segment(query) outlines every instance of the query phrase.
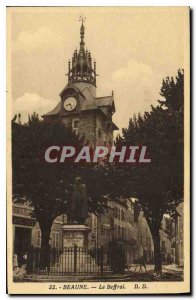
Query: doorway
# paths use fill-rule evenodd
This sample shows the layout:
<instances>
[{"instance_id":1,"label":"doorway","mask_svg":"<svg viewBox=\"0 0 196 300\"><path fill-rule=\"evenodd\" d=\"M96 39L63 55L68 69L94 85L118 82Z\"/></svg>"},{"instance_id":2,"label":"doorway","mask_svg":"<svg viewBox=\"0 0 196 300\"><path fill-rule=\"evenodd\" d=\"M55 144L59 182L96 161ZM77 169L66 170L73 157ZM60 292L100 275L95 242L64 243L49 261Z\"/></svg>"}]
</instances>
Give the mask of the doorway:
<instances>
[{"instance_id":1,"label":"doorway","mask_svg":"<svg viewBox=\"0 0 196 300\"><path fill-rule=\"evenodd\" d=\"M27 228L19 227L15 227L15 238L14 249L14 253L17 254L18 262L18 266L20 267L24 262L24 258L23 256L28 253L27 252L31 244L31 229Z\"/></svg>"}]
</instances>

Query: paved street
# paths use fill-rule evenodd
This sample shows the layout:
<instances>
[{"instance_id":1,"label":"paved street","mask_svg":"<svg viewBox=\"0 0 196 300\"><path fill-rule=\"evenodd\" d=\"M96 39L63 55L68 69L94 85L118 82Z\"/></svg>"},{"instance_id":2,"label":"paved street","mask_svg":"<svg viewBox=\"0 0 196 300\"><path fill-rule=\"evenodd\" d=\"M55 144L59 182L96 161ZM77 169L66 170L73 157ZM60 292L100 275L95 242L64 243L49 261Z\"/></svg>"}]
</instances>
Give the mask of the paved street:
<instances>
[{"instance_id":1,"label":"paved street","mask_svg":"<svg viewBox=\"0 0 196 300\"><path fill-rule=\"evenodd\" d=\"M175 265L164 265L162 271L162 275L158 276L154 276L154 265L146 265L146 272L142 266L142 271L138 265L134 264L127 270L126 270L124 274L112 274L105 276L97 276L93 275L89 276L84 275L82 276L65 276L43 275L27 275L24 273L20 272L15 276L14 281L42 282L46 282L46 281L50 282L55 281L61 282L65 281L133 281L131 282L140 281L144 281L148 282L153 281L183 281L183 270Z\"/></svg>"},{"instance_id":2,"label":"paved street","mask_svg":"<svg viewBox=\"0 0 196 300\"><path fill-rule=\"evenodd\" d=\"M144 280L145 281L149 281L153 280L160 281L179 281L183 280L183 269L179 267L174 264L170 265L163 265L162 268L162 275L160 276L154 276L154 265L146 265L146 272L144 268L139 266L140 265L134 264L129 268L129 270L131 273L131 278L129 279L132 279L140 281Z\"/></svg>"},{"instance_id":3,"label":"paved street","mask_svg":"<svg viewBox=\"0 0 196 300\"><path fill-rule=\"evenodd\" d=\"M163 273L168 272L182 272L183 270L183 269L174 264L170 264L172 265L163 265L162 267L162 271ZM136 272L134 271L138 272L141 272L140 269L139 265L135 264L132 264L130 268L129 267L129 271ZM146 264L146 270L147 272L155 270L154 269L154 265ZM143 267L142 268L142 273L146 272L145 271Z\"/></svg>"}]
</instances>

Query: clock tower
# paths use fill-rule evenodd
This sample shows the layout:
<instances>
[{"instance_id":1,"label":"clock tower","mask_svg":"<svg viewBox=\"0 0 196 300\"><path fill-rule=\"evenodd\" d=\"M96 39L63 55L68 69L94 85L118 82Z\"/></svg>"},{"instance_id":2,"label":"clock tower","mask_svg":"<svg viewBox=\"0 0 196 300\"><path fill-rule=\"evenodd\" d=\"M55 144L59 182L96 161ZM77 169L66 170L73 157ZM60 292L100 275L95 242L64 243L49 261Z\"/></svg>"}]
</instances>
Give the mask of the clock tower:
<instances>
[{"instance_id":1,"label":"clock tower","mask_svg":"<svg viewBox=\"0 0 196 300\"><path fill-rule=\"evenodd\" d=\"M109 96L101 97L97 97L96 92L97 87L96 84L96 77L98 76L96 72L96 61L93 64L90 51L85 50L84 34L85 35L84 19L80 18L82 22L80 30L80 44L79 51L75 50L73 54L72 59L68 61L68 82L60 94L60 101L53 110L43 115L44 120L52 120L59 119L68 126L72 127L74 131L80 135L85 135L86 141L93 145L102 145L111 146L113 142L113 131L119 128L113 123L112 118L115 111L115 107L113 93Z\"/></svg>"}]
</instances>

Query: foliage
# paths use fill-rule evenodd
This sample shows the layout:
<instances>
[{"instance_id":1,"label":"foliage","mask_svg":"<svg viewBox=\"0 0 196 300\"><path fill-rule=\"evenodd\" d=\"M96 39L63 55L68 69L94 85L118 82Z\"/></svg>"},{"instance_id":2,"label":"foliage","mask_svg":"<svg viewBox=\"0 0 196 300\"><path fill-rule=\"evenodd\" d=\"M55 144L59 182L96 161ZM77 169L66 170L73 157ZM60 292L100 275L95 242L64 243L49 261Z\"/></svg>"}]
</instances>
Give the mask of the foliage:
<instances>
[{"instance_id":1,"label":"foliage","mask_svg":"<svg viewBox=\"0 0 196 300\"><path fill-rule=\"evenodd\" d=\"M160 95L165 98L158 103L162 104L155 107L152 106L150 112L145 112L143 116L139 115L130 119L128 128L123 129L123 134L117 138L116 145L145 145L148 151L147 155L151 158L151 163L135 164L123 166L116 166L117 170L113 173L113 177L117 177L118 182L121 189L121 194L127 197L128 195L139 199L139 202L143 210L153 238L155 243L157 241L156 249L160 252L159 229L161 228L162 219L164 214L168 213L175 216L176 212L176 205L183 200L183 185L184 180L183 175L183 123L184 75L183 71L179 70L175 81L171 78L167 77L163 82ZM160 253L158 253L159 256L157 269L161 269L160 262ZM115 195L119 198L119 190Z\"/></svg>"},{"instance_id":2,"label":"foliage","mask_svg":"<svg viewBox=\"0 0 196 300\"><path fill-rule=\"evenodd\" d=\"M38 221L41 229L46 235L45 243L48 243L51 227L55 218L60 215L67 212L69 203L69 199L76 176L81 176L87 186L90 211L99 214L104 213L106 206L102 200L101 196L103 191L101 187L101 181L96 179L99 179L98 168L89 164L79 164L59 163L51 164L45 161L44 154L48 146L57 145L71 145L76 147L77 149L83 146L84 142L84 137L80 137L73 132L70 128L66 128L62 122L47 122L39 120L38 116L34 113L29 119L28 123L23 125L12 122L12 159L13 181L13 196L16 201L24 201L28 200L34 209L34 215Z\"/></svg>"}]
</instances>

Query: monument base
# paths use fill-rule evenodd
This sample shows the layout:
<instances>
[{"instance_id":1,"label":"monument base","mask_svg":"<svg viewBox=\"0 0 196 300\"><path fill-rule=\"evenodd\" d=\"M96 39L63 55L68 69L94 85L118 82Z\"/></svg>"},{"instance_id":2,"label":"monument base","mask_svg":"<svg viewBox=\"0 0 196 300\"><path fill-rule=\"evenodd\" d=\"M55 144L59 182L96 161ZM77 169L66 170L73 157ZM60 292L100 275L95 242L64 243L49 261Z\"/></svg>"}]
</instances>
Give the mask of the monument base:
<instances>
[{"instance_id":1,"label":"monument base","mask_svg":"<svg viewBox=\"0 0 196 300\"><path fill-rule=\"evenodd\" d=\"M86 275L90 273L93 274L99 274L100 268L97 263L97 258L96 253L92 254L88 248L88 235L90 231L89 227L85 225L75 224L63 224L63 250L57 260L54 266L53 265L50 269L52 273L54 269L58 269L60 274L77 275L75 274Z\"/></svg>"},{"instance_id":2,"label":"monument base","mask_svg":"<svg viewBox=\"0 0 196 300\"><path fill-rule=\"evenodd\" d=\"M71 248L75 246L82 248L87 248L88 246L88 235L90 231L89 227L87 225L73 224L67 224L63 225L63 247L66 248Z\"/></svg>"}]
</instances>

